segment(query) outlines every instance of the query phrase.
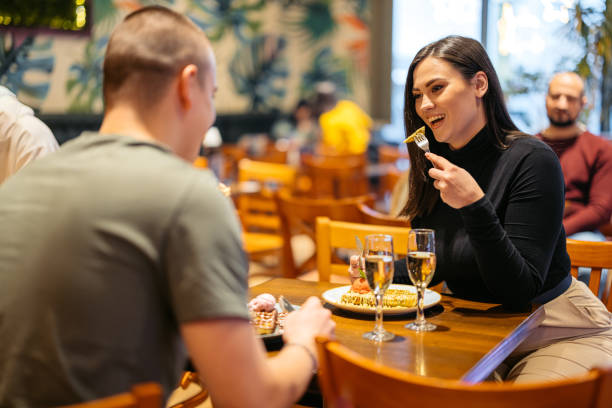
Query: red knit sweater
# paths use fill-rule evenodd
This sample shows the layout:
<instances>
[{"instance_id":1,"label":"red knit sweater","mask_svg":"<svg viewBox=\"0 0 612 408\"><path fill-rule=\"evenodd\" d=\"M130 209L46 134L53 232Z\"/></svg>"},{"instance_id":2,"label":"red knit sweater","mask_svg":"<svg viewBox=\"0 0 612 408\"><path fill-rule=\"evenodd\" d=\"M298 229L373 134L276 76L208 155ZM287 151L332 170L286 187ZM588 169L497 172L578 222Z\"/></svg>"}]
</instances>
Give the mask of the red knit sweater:
<instances>
[{"instance_id":1,"label":"red knit sweater","mask_svg":"<svg viewBox=\"0 0 612 408\"><path fill-rule=\"evenodd\" d=\"M566 190L565 194L566 204L563 222L567 236L582 231L592 231L609 222L612 214L612 143L604 138L596 136L586 131L573 139L558 141L544 138L541 133L537 135L553 149L559 157L564 175Z\"/></svg>"}]
</instances>

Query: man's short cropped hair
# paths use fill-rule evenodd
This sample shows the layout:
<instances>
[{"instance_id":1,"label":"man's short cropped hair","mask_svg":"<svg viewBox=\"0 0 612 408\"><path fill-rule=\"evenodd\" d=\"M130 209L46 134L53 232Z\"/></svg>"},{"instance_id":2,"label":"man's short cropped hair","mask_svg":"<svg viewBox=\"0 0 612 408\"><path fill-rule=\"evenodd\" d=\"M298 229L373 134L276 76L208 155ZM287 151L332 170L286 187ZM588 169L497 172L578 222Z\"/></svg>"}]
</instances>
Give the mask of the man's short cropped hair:
<instances>
[{"instance_id":1,"label":"man's short cropped hair","mask_svg":"<svg viewBox=\"0 0 612 408\"><path fill-rule=\"evenodd\" d=\"M187 65L193 64L198 67L199 80L203 84L204 73L210 68L209 44L203 31L186 17L169 9L158 6L148 6L140 9L130 14L116 27L111 36L107 48L103 66L103 92L106 108L111 107L119 98L127 98L138 103L142 107L148 107L157 103L166 90L172 79Z\"/></svg>"}]
</instances>

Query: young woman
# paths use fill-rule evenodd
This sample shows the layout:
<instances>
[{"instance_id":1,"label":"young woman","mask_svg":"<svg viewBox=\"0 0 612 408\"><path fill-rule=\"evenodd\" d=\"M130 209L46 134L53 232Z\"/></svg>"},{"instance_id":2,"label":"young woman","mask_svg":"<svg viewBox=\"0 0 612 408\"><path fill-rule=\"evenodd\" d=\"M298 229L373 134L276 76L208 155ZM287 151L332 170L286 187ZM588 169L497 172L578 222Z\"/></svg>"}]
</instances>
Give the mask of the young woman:
<instances>
[{"instance_id":1,"label":"young woman","mask_svg":"<svg viewBox=\"0 0 612 408\"><path fill-rule=\"evenodd\" d=\"M508 360L513 367L507 379L523 382L559 378L582 373L598 364L612 363L612 315L585 285L572 278L562 222L564 199L563 175L556 154L543 143L519 131L508 114L497 75L483 47L476 40L451 35L426 46L418 52L409 69L406 82L404 115L407 136L425 124L431 152L426 154L413 143L408 144L411 163L408 200L402 212L411 219L412 227L433 228L436 234L437 267L432 285L444 280L452 292L459 297L500 303L510 308L524 308L532 304L545 304L546 319ZM395 283L410 283L404 261L396 264Z\"/></svg>"}]
</instances>

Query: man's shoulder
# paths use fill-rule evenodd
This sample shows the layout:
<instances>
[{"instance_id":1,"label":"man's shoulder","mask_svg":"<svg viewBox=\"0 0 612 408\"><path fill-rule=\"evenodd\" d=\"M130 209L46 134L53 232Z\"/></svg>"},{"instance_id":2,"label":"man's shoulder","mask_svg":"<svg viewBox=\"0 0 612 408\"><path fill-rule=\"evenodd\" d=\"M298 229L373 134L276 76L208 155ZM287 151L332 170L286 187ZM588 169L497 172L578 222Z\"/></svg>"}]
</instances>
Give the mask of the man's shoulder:
<instances>
[{"instance_id":1,"label":"man's shoulder","mask_svg":"<svg viewBox=\"0 0 612 408\"><path fill-rule=\"evenodd\" d=\"M590 144L594 144L598 146L602 146L602 148L608 149L612 149L612 140L608 139L603 136L597 135L586 130L579 135L579 140L583 142L587 142Z\"/></svg>"},{"instance_id":2,"label":"man's shoulder","mask_svg":"<svg viewBox=\"0 0 612 408\"><path fill-rule=\"evenodd\" d=\"M55 157L56 162L70 162L76 168L80 168L95 177L111 181L115 185L129 186L138 185L141 192L147 190L157 194L162 191L177 193L197 184L198 188L207 192L216 187L216 180L211 171L196 168L189 163L176 156L166 147L152 142L139 140L123 135L111 134L102 134L95 132L85 132L78 137L64 144L60 150L61 154Z\"/></svg>"}]
</instances>

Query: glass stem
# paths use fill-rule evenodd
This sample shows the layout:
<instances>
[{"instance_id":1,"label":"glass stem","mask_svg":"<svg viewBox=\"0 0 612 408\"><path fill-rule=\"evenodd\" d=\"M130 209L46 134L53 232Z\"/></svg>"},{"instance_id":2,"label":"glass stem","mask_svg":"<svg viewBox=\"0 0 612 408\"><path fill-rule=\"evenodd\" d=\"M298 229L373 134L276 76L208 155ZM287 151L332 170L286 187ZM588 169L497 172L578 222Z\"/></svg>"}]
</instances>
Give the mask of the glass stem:
<instances>
[{"instance_id":1,"label":"glass stem","mask_svg":"<svg viewBox=\"0 0 612 408\"><path fill-rule=\"evenodd\" d=\"M375 325L374 332L379 333L380 333L384 332L383 325L383 293L379 293L375 295L376 306L375 319Z\"/></svg>"},{"instance_id":2,"label":"glass stem","mask_svg":"<svg viewBox=\"0 0 612 408\"><path fill-rule=\"evenodd\" d=\"M424 288L421 286L417 286L417 313L416 322L414 322L418 325L423 325L425 322L423 306L424 306Z\"/></svg>"}]
</instances>

